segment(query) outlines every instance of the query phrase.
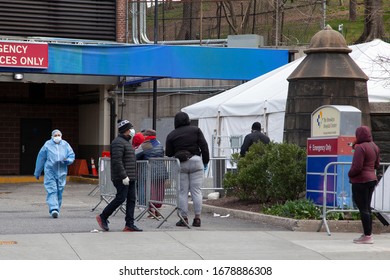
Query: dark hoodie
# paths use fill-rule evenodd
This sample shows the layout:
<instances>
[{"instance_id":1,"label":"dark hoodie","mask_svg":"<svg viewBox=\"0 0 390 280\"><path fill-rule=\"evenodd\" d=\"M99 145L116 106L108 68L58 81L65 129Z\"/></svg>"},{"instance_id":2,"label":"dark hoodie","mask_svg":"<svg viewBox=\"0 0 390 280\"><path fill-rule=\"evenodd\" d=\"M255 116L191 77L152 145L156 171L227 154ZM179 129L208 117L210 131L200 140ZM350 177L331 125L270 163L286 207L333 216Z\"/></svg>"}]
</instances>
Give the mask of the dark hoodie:
<instances>
[{"instance_id":1,"label":"dark hoodie","mask_svg":"<svg viewBox=\"0 0 390 280\"><path fill-rule=\"evenodd\" d=\"M377 180L375 171L379 166L380 160L379 153L379 149L376 144L372 140L372 136L370 128L366 126L361 126L356 129L356 141L354 147L354 152L351 169L348 173L349 178L351 183L364 183Z\"/></svg>"},{"instance_id":2,"label":"dark hoodie","mask_svg":"<svg viewBox=\"0 0 390 280\"><path fill-rule=\"evenodd\" d=\"M175 129L169 133L166 139L166 143L165 152L166 156L170 157L174 156L176 152L186 150L184 151L188 151L193 155L202 156L202 160L205 165L209 162L209 151L207 143L202 132L198 127L190 125L190 120L188 114L184 112L180 112L175 115L174 122Z\"/></svg>"}]
</instances>

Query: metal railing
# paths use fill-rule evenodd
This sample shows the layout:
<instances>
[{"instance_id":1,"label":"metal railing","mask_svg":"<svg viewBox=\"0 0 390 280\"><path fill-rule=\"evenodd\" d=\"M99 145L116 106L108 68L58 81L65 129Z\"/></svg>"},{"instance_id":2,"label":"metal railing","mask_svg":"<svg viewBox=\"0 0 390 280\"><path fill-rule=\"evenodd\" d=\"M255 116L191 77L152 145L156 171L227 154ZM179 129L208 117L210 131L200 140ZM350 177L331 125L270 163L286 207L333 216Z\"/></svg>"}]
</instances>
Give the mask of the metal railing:
<instances>
[{"instance_id":1,"label":"metal railing","mask_svg":"<svg viewBox=\"0 0 390 280\"><path fill-rule=\"evenodd\" d=\"M351 185L348 181L348 171L351 165L351 162L330 162L325 166L323 175L324 177L323 186L322 220L318 230L319 232L324 225L329 236L331 234L327 220L327 215L336 212L358 212L358 209L353 205ZM382 174L384 174L382 178L376 187L373 196L371 206L373 208L373 212L379 212L390 213L390 192L389 188L386 188L386 179L385 172L390 163L381 163ZM338 183L333 190L328 190L328 182L331 180Z\"/></svg>"},{"instance_id":2,"label":"metal railing","mask_svg":"<svg viewBox=\"0 0 390 280\"><path fill-rule=\"evenodd\" d=\"M161 221L157 228L158 228L176 211L178 216L182 219L179 210L180 162L174 158L151 158L153 159L137 161L136 196L137 194L136 206L143 211L134 219L139 220L147 213L153 215L156 220ZM109 204L116 194L116 189L111 180L111 168L110 163L111 159L107 157L99 158L99 184L100 200L92 210L93 212L103 201ZM163 205L168 205L173 206L168 214L163 215L159 208ZM125 213L125 203L116 211L120 210ZM156 211L160 214L155 216Z\"/></svg>"}]
</instances>

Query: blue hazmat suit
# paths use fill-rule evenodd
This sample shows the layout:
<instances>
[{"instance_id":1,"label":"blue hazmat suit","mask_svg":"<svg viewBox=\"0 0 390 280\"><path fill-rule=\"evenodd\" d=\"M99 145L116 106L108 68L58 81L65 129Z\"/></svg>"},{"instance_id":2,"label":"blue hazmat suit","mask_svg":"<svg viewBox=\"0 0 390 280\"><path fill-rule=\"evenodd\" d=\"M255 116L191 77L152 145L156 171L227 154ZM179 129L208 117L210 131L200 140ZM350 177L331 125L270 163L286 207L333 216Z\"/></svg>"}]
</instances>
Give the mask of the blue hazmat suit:
<instances>
[{"instance_id":1,"label":"blue hazmat suit","mask_svg":"<svg viewBox=\"0 0 390 280\"><path fill-rule=\"evenodd\" d=\"M44 184L47 194L46 201L49 208L49 213L55 210L59 213L62 202L62 195L66 182L66 178L68 170L68 165L72 164L75 158L75 155L69 143L61 139L57 144L55 141L53 135L61 132L55 129L52 133L52 139L46 141L40 150L37 157L34 175L38 180L44 170Z\"/></svg>"}]
</instances>

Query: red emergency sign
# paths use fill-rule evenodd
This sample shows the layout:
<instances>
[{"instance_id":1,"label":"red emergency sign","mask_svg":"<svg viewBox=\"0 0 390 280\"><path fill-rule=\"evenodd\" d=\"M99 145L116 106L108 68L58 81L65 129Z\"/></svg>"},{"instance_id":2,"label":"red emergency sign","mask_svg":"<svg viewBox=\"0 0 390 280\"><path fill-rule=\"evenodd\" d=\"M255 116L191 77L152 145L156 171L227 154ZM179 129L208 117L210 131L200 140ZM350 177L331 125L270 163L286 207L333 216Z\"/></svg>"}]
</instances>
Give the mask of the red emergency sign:
<instances>
[{"instance_id":1,"label":"red emergency sign","mask_svg":"<svg viewBox=\"0 0 390 280\"><path fill-rule=\"evenodd\" d=\"M48 43L25 43L0 41L0 67L12 67L35 68L48 68Z\"/></svg>"}]
</instances>

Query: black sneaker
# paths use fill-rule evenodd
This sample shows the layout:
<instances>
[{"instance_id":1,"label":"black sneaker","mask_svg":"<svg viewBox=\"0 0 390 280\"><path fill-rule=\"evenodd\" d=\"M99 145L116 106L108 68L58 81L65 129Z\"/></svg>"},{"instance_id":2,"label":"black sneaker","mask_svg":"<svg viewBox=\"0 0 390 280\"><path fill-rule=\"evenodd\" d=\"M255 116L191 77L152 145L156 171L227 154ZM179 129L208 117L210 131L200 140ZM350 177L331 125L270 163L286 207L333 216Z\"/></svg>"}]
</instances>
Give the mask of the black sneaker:
<instances>
[{"instance_id":1,"label":"black sneaker","mask_svg":"<svg viewBox=\"0 0 390 280\"><path fill-rule=\"evenodd\" d=\"M96 219L100 227L103 231L109 231L109 229L108 225L109 221L104 219L103 220L99 214L98 216L97 214Z\"/></svg>"},{"instance_id":2,"label":"black sneaker","mask_svg":"<svg viewBox=\"0 0 390 280\"><path fill-rule=\"evenodd\" d=\"M176 224L176 226L187 227L188 225L188 218L186 217L182 218L184 219L184 222L181 218Z\"/></svg>"},{"instance_id":3,"label":"black sneaker","mask_svg":"<svg viewBox=\"0 0 390 280\"><path fill-rule=\"evenodd\" d=\"M123 232L142 232L143 230L134 225L130 226L125 226L125 229L124 227Z\"/></svg>"},{"instance_id":4,"label":"black sneaker","mask_svg":"<svg viewBox=\"0 0 390 280\"><path fill-rule=\"evenodd\" d=\"M195 218L194 217L192 226L196 227L200 227L201 225L201 219L199 218Z\"/></svg>"}]
</instances>

